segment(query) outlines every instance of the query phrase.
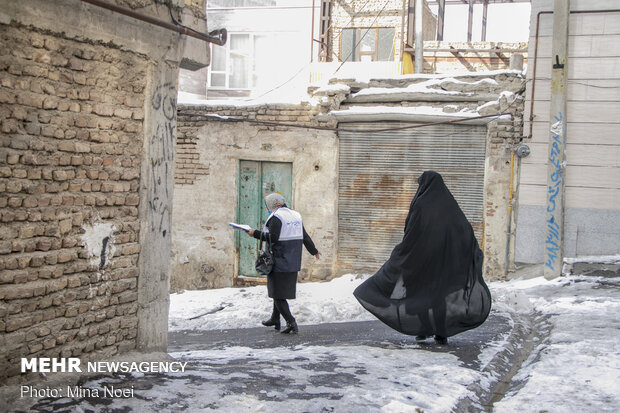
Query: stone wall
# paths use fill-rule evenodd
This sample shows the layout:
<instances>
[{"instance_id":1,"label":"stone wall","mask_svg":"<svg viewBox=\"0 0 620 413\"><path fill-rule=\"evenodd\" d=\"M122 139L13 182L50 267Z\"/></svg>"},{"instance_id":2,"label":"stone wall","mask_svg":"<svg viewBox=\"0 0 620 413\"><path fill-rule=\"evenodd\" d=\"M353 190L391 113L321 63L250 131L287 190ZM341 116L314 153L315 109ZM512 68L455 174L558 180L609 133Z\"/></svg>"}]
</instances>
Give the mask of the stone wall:
<instances>
[{"instance_id":1,"label":"stone wall","mask_svg":"<svg viewBox=\"0 0 620 413\"><path fill-rule=\"evenodd\" d=\"M165 350L167 342L167 326L171 205L174 159L176 87L183 46L180 35L92 5L72 0L5 0L0 17L0 382L19 374L21 357L79 357L85 360L100 359L131 349ZM141 12L169 20L168 8L157 0L117 1L120 6L141 8ZM173 11L180 12L184 1L173 0Z\"/></svg>"},{"instance_id":2,"label":"stone wall","mask_svg":"<svg viewBox=\"0 0 620 413\"><path fill-rule=\"evenodd\" d=\"M4 303L1 309L0 331L5 333L2 347L8 354L2 370L14 375L19 367L19 357L29 356L76 357L94 350L121 351L135 346L137 319L137 263L140 250L138 208L146 63L139 56L98 45L91 45L36 32L20 27L3 27L0 43L0 82L0 110L2 114L2 144L0 150L0 210L3 230L0 236L0 297Z\"/></svg>"}]
</instances>

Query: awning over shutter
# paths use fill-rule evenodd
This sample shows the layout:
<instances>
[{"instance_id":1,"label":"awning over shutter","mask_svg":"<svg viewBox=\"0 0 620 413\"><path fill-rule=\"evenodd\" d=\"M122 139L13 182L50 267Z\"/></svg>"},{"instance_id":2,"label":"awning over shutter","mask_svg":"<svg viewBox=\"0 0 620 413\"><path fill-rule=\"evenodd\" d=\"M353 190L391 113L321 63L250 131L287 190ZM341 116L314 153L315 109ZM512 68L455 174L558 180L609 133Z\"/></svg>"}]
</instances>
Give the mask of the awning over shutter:
<instances>
[{"instance_id":1,"label":"awning over shutter","mask_svg":"<svg viewBox=\"0 0 620 413\"><path fill-rule=\"evenodd\" d=\"M395 245L402 240L404 223L412 199L417 188L417 178L424 170L434 170L440 173L448 187L471 223L480 243L482 233L484 173L487 126L437 125L422 128L376 133L352 132L339 132L339 215L338 244L339 272L359 271L374 272L385 262ZM346 129L380 129L410 125L397 122L374 122L339 124Z\"/></svg>"}]
</instances>

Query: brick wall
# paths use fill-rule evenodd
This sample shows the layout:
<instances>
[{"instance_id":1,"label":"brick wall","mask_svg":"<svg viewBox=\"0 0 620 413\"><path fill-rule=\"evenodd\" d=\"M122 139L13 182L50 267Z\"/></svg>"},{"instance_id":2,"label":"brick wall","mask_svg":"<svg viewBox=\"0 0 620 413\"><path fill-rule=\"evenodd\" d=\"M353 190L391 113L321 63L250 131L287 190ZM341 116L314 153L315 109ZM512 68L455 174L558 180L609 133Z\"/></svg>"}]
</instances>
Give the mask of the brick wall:
<instances>
[{"instance_id":1,"label":"brick wall","mask_svg":"<svg viewBox=\"0 0 620 413\"><path fill-rule=\"evenodd\" d=\"M395 27L394 52L395 61L400 61L400 48L402 36L402 22L403 4L401 0L391 0L386 6L386 2L381 0L360 1L352 0L332 2L331 33L329 48L331 55L327 60L330 61L339 61L340 51L340 41L343 28L362 27L360 28L377 27ZM381 12L380 16L377 12Z\"/></svg>"},{"instance_id":2,"label":"brick wall","mask_svg":"<svg viewBox=\"0 0 620 413\"><path fill-rule=\"evenodd\" d=\"M0 378L17 374L21 357L64 357L91 354L112 354L135 346L137 315L137 285L140 223L138 216L140 171L143 142L143 111L146 75L145 58L107 45L78 42L14 25L0 27L0 220Z\"/></svg>"},{"instance_id":3,"label":"brick wall","mask_svg":"<svg viewBox=\"0 0 620 413\"><path fill-rule=\"evenodd\" d=\"M209 175L210 169L207 163L202 160L197 146L200 142L200 129L211 122L221 122L215 119L206 119L200 116L206 113L216 113L221 116L269 122L288 123L297 125L320 126L335 126L328 121L319 121L316 116L321 113L325 113L334 102L326 98L323 105L314 106L306 103L294 104L270 104L242 107L234 105L184 106L179 107L179 113L177 123L177 131L175 173L175 185L192 185L201 176ZM255 124L256 131L289 131L297 128L285 126L274 126Z\"/></svg>"}]
</instances>

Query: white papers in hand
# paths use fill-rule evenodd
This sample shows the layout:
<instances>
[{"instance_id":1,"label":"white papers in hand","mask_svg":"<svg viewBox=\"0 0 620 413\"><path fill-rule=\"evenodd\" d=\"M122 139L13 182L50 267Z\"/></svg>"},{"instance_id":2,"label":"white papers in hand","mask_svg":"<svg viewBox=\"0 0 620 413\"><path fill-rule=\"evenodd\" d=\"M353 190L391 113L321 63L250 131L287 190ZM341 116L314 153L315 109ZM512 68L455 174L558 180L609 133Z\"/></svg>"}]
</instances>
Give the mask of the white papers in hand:
<instances>
[{"instance_id":1,"label":"white papers in hand","mask_svg":"<svg viewBox=\"0 0 620 413\"><path fill-rule=\"evenodd\" d=\"M231 222L229 224L232 228L243 230L247 232L252 228L248 225L242 224L238 224Z\"/></svg>"}]
</instances>

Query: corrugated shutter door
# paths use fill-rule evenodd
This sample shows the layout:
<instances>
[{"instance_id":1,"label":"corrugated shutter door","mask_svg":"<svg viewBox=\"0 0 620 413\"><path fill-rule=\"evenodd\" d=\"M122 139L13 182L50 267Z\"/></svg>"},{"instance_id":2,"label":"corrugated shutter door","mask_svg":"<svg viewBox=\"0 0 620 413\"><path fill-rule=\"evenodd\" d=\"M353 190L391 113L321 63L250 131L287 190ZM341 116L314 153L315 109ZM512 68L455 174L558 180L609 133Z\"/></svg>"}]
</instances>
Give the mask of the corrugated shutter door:
<instances>
[{"instance_id":1,"label":"corrugated shutter door","mask_svg":"<svg viewBox=\"0 0 620 413\"><path fill-rule=\"evenodd\" d=\"M417 178L425 169L439 172L472 225L479 241L482 235L484 171L487 126L437 125L422 128L376 133L350 132L339 132L339 209L338 252L340 272L361 271L374 272L386 261L394 246L402 240L404 224L412 198L417 188ZM340 124L344 129L380 129L410 125L397 122Z\"/></svg>"}]
</instances>

